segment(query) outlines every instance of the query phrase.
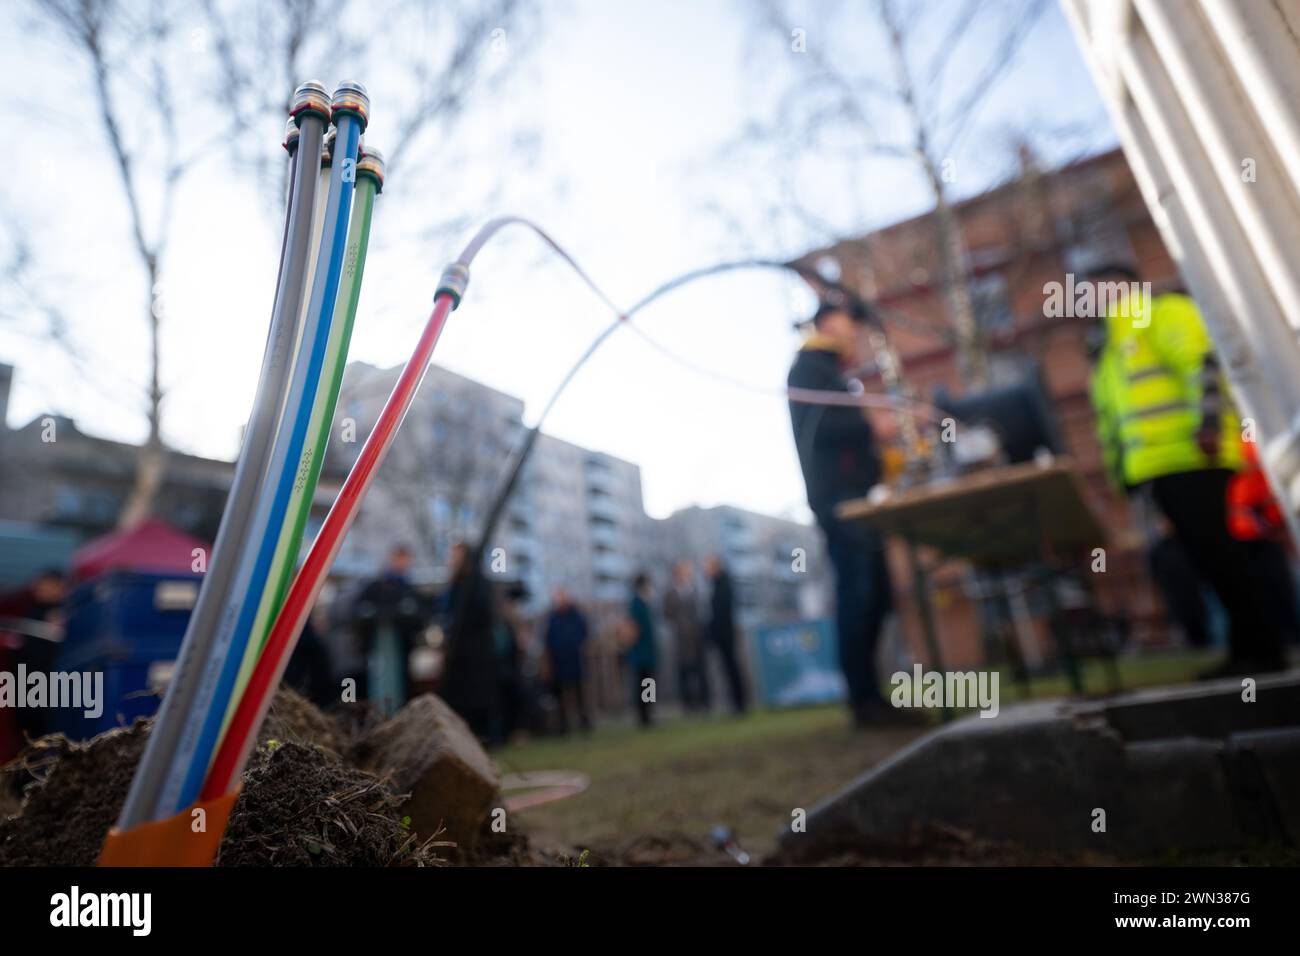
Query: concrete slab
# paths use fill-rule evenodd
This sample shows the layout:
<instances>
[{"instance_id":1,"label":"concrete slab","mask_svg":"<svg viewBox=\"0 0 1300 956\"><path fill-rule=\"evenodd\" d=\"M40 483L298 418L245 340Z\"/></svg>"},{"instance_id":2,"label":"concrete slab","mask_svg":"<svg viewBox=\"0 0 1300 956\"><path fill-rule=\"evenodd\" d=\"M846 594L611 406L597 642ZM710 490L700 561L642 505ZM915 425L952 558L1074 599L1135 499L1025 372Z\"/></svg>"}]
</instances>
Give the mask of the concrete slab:
<instances>
[{"instance_id":1,"label":"concrete slab","mask_svg":"<svg viewBox=\"0 0 1300 956\"><path fill-rule=\"evenodd\" d=\"M1259 679L1254 703L1243 702L1240 681L1129 693L1098 701L1040 701L1004 708L995 719L972 715L929 733L809 812L806 832L784 832L778 837L783 850L800 853L824 842L894 843L925 827L957 828L978 837L1045 851L1094 852L1126 858L1148 858L1169 850L1232 849L1260 841L1296 841L1300 819L1300 671Z\"/></svg>"}]
</instances>

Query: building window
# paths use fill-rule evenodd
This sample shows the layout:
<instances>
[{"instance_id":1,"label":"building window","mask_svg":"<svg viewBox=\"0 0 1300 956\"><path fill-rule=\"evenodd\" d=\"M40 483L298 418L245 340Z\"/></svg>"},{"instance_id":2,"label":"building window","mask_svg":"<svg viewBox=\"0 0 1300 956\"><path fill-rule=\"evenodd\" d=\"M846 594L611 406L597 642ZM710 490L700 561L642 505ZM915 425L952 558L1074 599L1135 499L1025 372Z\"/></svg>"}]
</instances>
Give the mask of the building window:
<instances>
[{"instance_id":1,"label":"building window","mask_svg":"<svg viewBox=\"0 0 1300 956\"><path fill-rule=\"evenodd\" d=\"M994 332L1010 329L1013 324L1011 305L1006 280L1000 273L990 273L971 280L971 291L977 325L986 332Z\"/></svg>"}]
</instances>

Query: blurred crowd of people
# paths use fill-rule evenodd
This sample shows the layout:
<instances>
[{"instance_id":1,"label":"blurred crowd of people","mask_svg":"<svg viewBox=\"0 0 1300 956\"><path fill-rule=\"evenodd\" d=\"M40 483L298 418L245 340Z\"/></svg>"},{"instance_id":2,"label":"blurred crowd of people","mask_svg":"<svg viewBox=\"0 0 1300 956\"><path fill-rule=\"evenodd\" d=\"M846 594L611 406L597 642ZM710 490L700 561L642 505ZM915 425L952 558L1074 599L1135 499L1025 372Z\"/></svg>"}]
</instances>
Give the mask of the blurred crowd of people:
<instances>
[{"instance_id":1,"label":"blurred crowd of people","mask_svg":"<svg viewBox=\"0 0 1300 956\"><path fill-rule=\"evenodd\" d=\"M683 559L672 568L671 582L656 596L648 573L635 575L626 606L612 616L605 607L596 615L581 607L568 587L556 587L545 613L531 618L525 611L527 593L518 583L496 582L466 544L453 547L449 583L436 597L425 597L408 579L413 556L407 546L394 546L381 573L335 610L333 618L345 622L365 663L358 680L361 696L385 713L393 713L417 690L436 689L486 743L499 744L525 734L592 730L596 692L591 662L598 646L616 655L631 707L642 727L653 726L662 678L661 659L672 659L678 703L687 714L703 716L714 708L712 669L720 676L731 713L742 714L749 709L749 693L739 656L732 580L722 561L713 555L699 564ZM321 680L323 646L316 627L308 627L287 673L286 682L325 704L338 697L337 680ZM424 646L440 652L437 678L418 688L409 668L413 653Z\"/></svg>"},{"instance_id":2,"label":"blurred crowd of people","mask_svg":"<svg viewBox=\"0 0 1300 956\"><path fill-rule=\"evenodd\" d=\"M526 613L528 593L519 583L499 580L484 571L480 556L464 543L452 548L449 579L442 589L423 588L412 581L413 552L406 544L392 546L378 575L351 587L337 584L337 596L314 609L286 668L283 682L324 708L345 700L348 686L382 716L390 716L417 693L437 691L483 741L497 745L524 735L592 730L598 700L608 710L621 710L620 697L645 728L655 724L656 705L665 698L678 701L685 712L696 716L712 713L717 671L733 713L745 713L750 698L739 658L732 579L717 556L698 563L679 560L661 594L656 594L648 574L636 574L625 605L582 608L567 587L557 587L542 614ZM68 591L62 572L50 569L0 600L0 647L6 667L50 672L55 669ZM6 724L7 752L50 731L44 710L28 709ZM661 688L663 660L671 661L675 688ZM626 682L626 697L610 692L613 681ZM600 658L599 680L592 662Z\"/></svg>"}]
</instances>

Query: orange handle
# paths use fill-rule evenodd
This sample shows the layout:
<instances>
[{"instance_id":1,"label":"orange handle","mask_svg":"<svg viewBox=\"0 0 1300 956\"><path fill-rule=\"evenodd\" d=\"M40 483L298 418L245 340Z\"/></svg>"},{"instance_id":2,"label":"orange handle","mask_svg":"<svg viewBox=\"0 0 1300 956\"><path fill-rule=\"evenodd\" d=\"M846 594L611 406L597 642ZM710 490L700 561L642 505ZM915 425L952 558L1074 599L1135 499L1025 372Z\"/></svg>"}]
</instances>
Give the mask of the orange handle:
<instances>
[{"instance_id":1,"label":"orange handle","mask_svg":"<svg viewBox=\"0 0 1300 956\"><path fill-rule=\"evenodd\" d=\"M143 824L126 831L111 829L105 841L98 863L104 867L203 867L212 865L226 828L229 816L240 790L237 786L233 791L215 799L197 802L170 818Z\"/></svg>"}]
</instances>

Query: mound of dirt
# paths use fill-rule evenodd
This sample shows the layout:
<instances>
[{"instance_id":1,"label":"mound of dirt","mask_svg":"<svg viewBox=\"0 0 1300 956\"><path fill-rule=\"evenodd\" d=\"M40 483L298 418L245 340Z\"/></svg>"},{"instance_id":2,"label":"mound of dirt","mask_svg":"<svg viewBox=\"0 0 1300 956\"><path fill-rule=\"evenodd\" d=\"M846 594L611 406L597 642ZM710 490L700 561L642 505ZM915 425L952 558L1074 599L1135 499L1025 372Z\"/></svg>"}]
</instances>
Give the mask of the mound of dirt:
<instances>
[{"instance_id":1,"label":"mound of dirt","mask_svg":"<svg viewBox=\"0 0 1300 956\"><path fill-rule=\"evenodd\" d=\"M110 731L84 743L73 742L61 735L50 735L33 742L5 771L30 773L36 781L28 784L20 813L0 820L0 866L94 866L105 838L118 815L148 735L149 721L138 720L130 727Z\"/></svg>"},{"instance_id":2,"label":"mound of dirt","mask_svg":"<svg viewBox=\"0 0 1300 956\"><path fill-rule=\"evenodd\" d=\"M324 748L288 742L258 750L245 775L243 789L232 811L216 865L223 866L362 866L429 865L443 862L436 854L438 840L422 842L397 813L402 801L385 782L365 772L347 767Z\"/></svg>"},{"instance_id":3,"label":"mound of dirt","mask_svg":"<svg viewBox=\"0 0 1300 956\"><path fill-rule=\"evenodd\" d=\"M416 835L401 808L405 795L397 793L384 772L372 773L349 764L344 757L351 749L351 730L290 690L279 691L250 762L217 859L220 866L300 865L349 866L430 865L450 861L480 864L536 862L522 836L486 841L468 860L437 834L426 839ZM28 779L18 811L0 820L0 866L88 866L96 863L105 837L118 816L153 722L141 719L130 727L114 730L81 744L57 734L39 739L0 772L7 784L19 778Z\"/></svg>"},{"instance_id":4,"label":"mound of dirt","mask_svg":"<svg viewBox=\"0 0 1300 956\"><path fill-rule=\"evenodd\" d=\"M336 720L290 688L281 687L275 697L264 721L258 739L258 747L265 747L270 741L291 742L324 747L341 756L347 752L351 734Z\"/></svg>"}]
</instances>

